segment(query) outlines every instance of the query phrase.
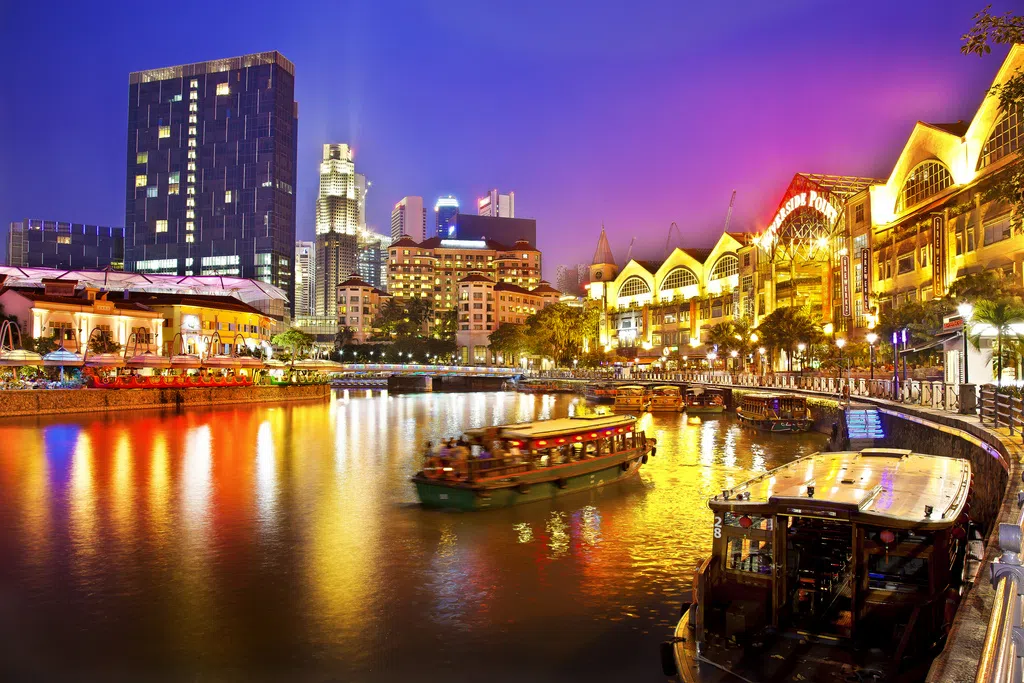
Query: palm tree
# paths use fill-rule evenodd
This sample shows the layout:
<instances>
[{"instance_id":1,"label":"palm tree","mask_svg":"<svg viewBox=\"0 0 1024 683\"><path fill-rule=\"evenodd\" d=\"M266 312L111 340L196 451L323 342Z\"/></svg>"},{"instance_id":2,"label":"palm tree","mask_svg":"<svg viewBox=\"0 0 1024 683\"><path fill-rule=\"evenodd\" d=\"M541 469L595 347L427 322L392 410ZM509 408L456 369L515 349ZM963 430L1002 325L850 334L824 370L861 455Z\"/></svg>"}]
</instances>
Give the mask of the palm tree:
<instances>
[{"instance_id":1,"label":"palm tree","mask_svg":"<svg viewBox=\"0 0 1024 683\"><path fill-rule=\"evenodd\" d=\"M990 361L995 361L997 384L1001 385L1005 346L1004 341L1017 342L1024 342L1024 336L1014 330L1014 326L1024 321L1024 306L1017 299L1003 299L992 301L979 301L975 307L971 321L970 342L975 348L980 349L982 331L994 330L996 338L996 346Z\"/></svg>"}]
</instances>

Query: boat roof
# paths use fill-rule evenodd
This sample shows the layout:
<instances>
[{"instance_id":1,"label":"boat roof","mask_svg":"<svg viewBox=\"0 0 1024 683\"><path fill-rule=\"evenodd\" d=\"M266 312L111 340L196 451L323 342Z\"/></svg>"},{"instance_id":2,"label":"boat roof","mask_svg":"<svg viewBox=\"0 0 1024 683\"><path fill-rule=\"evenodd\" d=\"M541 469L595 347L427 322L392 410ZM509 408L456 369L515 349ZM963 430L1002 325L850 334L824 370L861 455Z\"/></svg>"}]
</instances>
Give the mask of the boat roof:
<instances>
[{"instance_id":1,"label":"boat roof","mask_svg":"<svg viewBox=\"0 0 1024 683\"><path fill-rule=\"evenodd\" d=\"M507 425L497 426L503 436L524 439L544 438L561 434L573 433L583 431L628 426L632 426L636 418L630 415L601 415L599 416L582 416L562 418ZM484 430L474 430L475 433Z\"/></svg>"},{"instance_id":2,"label":"boat roof","mask_svg":"<svg viewBox=\"0 0 1024 683\"><path fill-rule=\"evenodd\" d=\"M905 449L870 448L859 451L811 454L765 473L708 501L712 507L724 507L735 512L750 508L770 506L792 514L821 515L826 510L848 512L850 519L908 526L937 528L952 525L960 515L970 489L971 469L969 460L915 453ZM926 505L932 508L931 515L927 514ZM814 489L811 496L808 486Z\"/></svg>"},{"instance_id":3,"label":"boat roof","mask_svg":"<svg viewBox=\"0 0 1024 683\"><path fill-rule=\"evenodd\" d=\"M637 384L624 384L617 387L620 389L639 389L643 390L649 388L645 385Z\"/></svg>"},{"instance_id":4,"label":"boat roof","mask_svg":"<svg viewBox=\"0 0 1024 683\"><path fill-rule=\"evenodd\" d=\"M759 399L764 400L788 398L791 399L797 399L806 400L805 396L797 394L783 393L750 393L752 394L747 394L742 397L743 400L750 399Z\"/></svg>"}]
</instances>

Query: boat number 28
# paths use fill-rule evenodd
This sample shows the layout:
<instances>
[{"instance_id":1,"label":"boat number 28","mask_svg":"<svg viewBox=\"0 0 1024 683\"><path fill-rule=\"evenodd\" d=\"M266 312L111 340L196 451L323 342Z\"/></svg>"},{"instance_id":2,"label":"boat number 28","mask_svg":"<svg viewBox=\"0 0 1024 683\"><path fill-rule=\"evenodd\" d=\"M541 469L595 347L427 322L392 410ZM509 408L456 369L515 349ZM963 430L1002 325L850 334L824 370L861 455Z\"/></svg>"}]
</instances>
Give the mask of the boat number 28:
<instances>
[{"instance_id":1,"label":"boat number 28","mask_svg":"<svg viewBox=\"0 0 1024 683\"><path fill-rule=\"evenodd\" d=\"M715 539L721 538L722 534L722 517L718 516L714 516L714 529L713 534Z\"/></svg>"}]
</instances>

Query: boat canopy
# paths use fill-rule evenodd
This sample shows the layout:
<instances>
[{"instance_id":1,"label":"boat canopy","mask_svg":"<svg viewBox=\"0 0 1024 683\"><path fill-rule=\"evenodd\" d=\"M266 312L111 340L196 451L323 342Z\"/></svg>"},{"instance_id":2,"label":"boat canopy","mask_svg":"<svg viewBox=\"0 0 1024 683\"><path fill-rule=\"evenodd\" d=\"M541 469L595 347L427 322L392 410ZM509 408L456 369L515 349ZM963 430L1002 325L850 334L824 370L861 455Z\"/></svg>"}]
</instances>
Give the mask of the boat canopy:
<instances>
[{"instance_id":1,"label":"boat canopy","mask_svg":"<svg viewBox=\"0 0 1024 683\"><path fill-rule=\"evenodd\" d=\"M502 436L512 438L526 440L556 436L562 434L570 434L583 431L624 427L632 427L635 422L635 418L628 415L604 415L600 416L581 416L508 425L497 427ZM474 434L484 430L474 430Z\"/></svg>"},{"instance_id":2,"label":"boat canopy","mask_svg":"<svg viewBox=\"0 0 1024 683\"><path fill-rule=\"evenodd\" d=\"M969 460L941 456L917 454L905 449L872 448L857 452L819 453L803 457L766 473L718 496L709 501L710 507L740 513L764 514L774 508L783 514L833 517L837 519L920 528L943 528L956 523L966 503L972 476Z\"/></svg>"}]
</instances>

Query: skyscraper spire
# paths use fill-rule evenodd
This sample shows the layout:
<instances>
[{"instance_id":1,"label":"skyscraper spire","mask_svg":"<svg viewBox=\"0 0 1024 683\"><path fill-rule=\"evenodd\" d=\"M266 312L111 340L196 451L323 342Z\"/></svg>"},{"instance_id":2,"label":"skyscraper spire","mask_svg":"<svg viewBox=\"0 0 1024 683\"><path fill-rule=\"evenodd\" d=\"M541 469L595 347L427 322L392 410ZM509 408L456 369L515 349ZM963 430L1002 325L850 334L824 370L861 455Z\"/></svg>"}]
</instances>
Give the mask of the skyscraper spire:
<instances>
[{"instance_id":1,"label":"skyscraper spire","mask_svg":"<svg viewBox=\"0 0 1024 683\"><path fill-rule=\"evenodd\" d=\"M593 265L606 264L615 265L614 257L607 238L604 226L602 222L602 227L597 247L592 263Z\"/></svg>"}]
</instances>

